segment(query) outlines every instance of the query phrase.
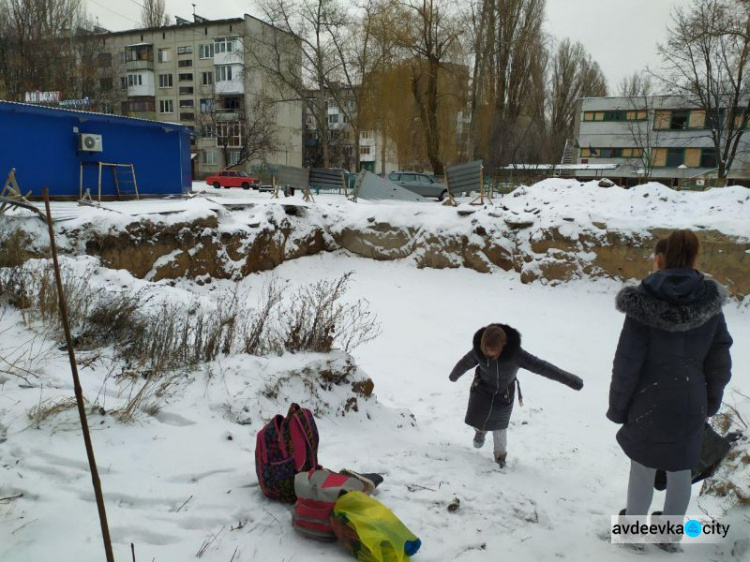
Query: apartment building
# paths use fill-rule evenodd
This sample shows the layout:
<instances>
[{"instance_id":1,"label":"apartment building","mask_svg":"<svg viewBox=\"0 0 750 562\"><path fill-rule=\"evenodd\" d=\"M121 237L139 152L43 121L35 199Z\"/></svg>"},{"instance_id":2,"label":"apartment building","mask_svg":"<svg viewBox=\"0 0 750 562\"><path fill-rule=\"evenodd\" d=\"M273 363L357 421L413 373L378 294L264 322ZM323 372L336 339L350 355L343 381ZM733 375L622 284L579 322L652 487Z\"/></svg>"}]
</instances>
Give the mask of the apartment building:
<instances>
[{"instance_id":1,"label":"apartment building","mask_svg":"<svg viewBox=\"0 0 750 562\"><path fill-rule=\"evenodd\" d=\"M316 96L325 104L329 142L329 151L330 167L356 171L359 163L359 169L384 174L399 169L395 153L395 145L386 141L380 133L370 128L361 128L359 132L359 155L355 154L356 145L354 136L355 132L348 120L348 115L352 115L356 110L355 99L347 99L344 94L342 103L348 104L347 108L341 108L334 98L326 92L309 91L307 96ZM303 124L304 150L303 159L306 165L319 165L321 132L314 115L305 104L303 108Z\"/></svg>"},{"instance_id":2,"label":"apartment building","mask_svg":"<svg viewBox=\"0 0 750 562\"><path fill-rule=\"evenodd\" d=\"M129 116L183 124L194 131L192 151L194 176L204 177L236 163L242 158L250 143L247 132L261 105L259 100L265 100L261 110L270 112L274 139L274 151L264 155L265 162L298 166L302 164L302 123L301 104L293 101L279 102L278 88L272 87L269 77L253 63L249 49L264 48L253 40L263 35L283 32L249 15L238 18L211 21L196 16L194 22L178 19L179 25L96 34L92 39L100 42L102 51L98 60L102 71L117 76L114 86L118 91L111 106L114 112ZM296 52L288 64L300 66L301 53ZM246 169L260 162L256 159L239 167Z\"/></svg>"},{"instance_id":3,"label":"apartment building","mask_svg":"<svg viewBox=\"0 0 750 562\"><path fill-rule=\"evenodd\" d=\"M717 157L711 135L711 123L702 109L690 107L679 97L662 95L638 99L623 97L584 98L580 100L576 121L574 145L577 164L616 164L617 168L606 175L625 184L633 184L647 178L671 185L694 185L699 187L717 181ZM747 183L750 179L750 135L743 132L740 138L738 153L727 177L734 183ZM593 177L597 172L593 170L580 170L576 174L580 178Z\"/></svg>"}]
</instances>

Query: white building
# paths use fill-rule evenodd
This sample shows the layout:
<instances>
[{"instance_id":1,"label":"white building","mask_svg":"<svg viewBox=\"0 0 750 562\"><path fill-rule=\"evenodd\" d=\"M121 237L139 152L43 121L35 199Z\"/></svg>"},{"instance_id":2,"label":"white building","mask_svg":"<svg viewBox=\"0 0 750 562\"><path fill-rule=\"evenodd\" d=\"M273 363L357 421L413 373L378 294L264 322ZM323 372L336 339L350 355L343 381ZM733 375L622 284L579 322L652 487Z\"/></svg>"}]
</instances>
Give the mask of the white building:
<instances>
[{"instance_id":1,"label":"white building","mask_svg":"<svg viewBox=\"0 0 750 562\"><path fill-rule=\"evenodd\" d=\"M193 151L195 176L205 177L237 162L241 153L250 112L259 96L277 96L275 89L269 87L269 78L247 60L248 50L254 48L253 38L262 34L283 32L247 14L240 18L211 21L196 17L195 23L179 19L180 25L97 34L92 38L101 42L102 52L112 54L100 58L100 64L117 64L120 77L120 102L115 105L115 112L125 115L188 125L195 133ZM275 101L269 105L273 113L276 151L263 157L267 162L300 166L302 162L301 103L294 101ZM301 53L288 64L301 65ZM247 162L245 169L258 162ZM223 143L228 155L225 162Z\"/></svg>"},{"instance_id":2,"label":"white building","mask_svg":"<svg viewBox=\"0 0 750 562\"><path fill-rule=\"evenodd\" d=\"M682 99L674 96L651 96L645 99L617 97L584 98L579 101L575 138L575 162L579 164L618 164L617 169L607 173L608 177L631 184L648 177L668 184L703 185L717 178L717 156L704 110L687 106ZM750 181L750 136L743 131L736 157L728 175L729 179L742 182ZM580 171L575 174L582 178L596 175L595 171Z\"/></svg>"}]
</instances>

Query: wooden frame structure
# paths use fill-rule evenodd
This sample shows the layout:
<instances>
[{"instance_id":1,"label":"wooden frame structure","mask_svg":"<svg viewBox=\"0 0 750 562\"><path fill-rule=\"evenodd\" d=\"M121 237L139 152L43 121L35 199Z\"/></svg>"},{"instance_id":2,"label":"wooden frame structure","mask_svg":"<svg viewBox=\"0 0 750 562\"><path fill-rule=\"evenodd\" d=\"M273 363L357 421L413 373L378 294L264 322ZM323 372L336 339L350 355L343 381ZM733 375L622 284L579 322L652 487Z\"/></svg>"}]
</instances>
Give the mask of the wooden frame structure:
<instances>
[{"instance_id":1,"label":"wooden frame structure","mask_svg":"<svg viewBox=\"0 0 750 562\"><path fill-rule=\"evenodd\" d=\"M103 167L111 167L113 174L113 178L118 200L124 195L130 195L134 194L136 199L139 200L138 188L133 163L86 162L81 161L79 168L79 199L84 199L83 176L84 165L94 165L98 166L97 197L98 201L101 202L101 189L102 173ZM120 186L121 179L118 175L118 168L123 168L127 170L132 178L132 181L126 181L122 183L132 183L134 191L130 192L125 192L121 191ZM86 191L89 195L90 200L90 191L87 187Z\"/></svg>"},{"instance_id":2,"label":"wooden frame structure","mask_svg":"<svg viewBox=\"0 0 750 562\"><path fill-rule=\"evenodd\" d=\"M35 212L44 220L46 220L45 215L27 199L33 191L29 191L26 195L22 193L15 176L15 168L12 168L4 184L2 191L0 191L0 216L10 207L15 206L24 208Z\"/></svg>"}]
</instances>

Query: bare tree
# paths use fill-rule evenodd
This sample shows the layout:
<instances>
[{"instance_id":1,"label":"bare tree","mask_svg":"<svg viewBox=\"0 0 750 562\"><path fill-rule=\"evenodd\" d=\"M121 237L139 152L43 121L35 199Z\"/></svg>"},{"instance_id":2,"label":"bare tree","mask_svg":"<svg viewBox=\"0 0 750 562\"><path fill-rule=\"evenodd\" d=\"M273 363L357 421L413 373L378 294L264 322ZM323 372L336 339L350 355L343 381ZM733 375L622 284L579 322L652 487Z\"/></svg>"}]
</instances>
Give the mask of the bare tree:
<instances>
[{"instance_id":1,"label":"bare tree","mask_svg":"<svg viewBox=\"0 0 750 562\"><path fill-rule=\"evenodd\" d=\"M256 36L246 46L246 60L269 77L276 90L277 96L281 101L297 101L303 103L316 121L322 165L328 168L330 161L330 147L333 141L329 132L327 87L333 80L332 75L337 61L336 48L329 38L330 30L341 26L339 22L343 16L343 8L334 0L265 0L260 6L269 25L265 27L263 33Z\"/></svg>"},{"instance_id":2,"label":"bare tree","mask_svg":"<svg viewBox=\"0 0 750 562\"><path fill-rule=\"evenodd\" d=\"M8 97L18 100L23 99L23 92L31 90L58 90L65 94L76 88L76 59L73 50L73 37L82 17L81 0L6 0L0 14L4 15L0 23L0 68Z\"/></svg>"},{"instance_id":3,"label":"bare tree","mask_svg":"<svg viewBox=\"0 0 750 562\"><path fill-rule=\"evenodd\" d=\"M400 27L397 32L397 43L408 52L412 72L411 81L411 90L419 111L419 117L425 137L427 155L434 174L443 176L445 164L441 156L440 144L441 136L438 117L438 107L440 102L439 77L444 72L451 72L450 65L452 53L460 47L459 37L462 32L458 18L452 17L447 7L448 3L441 0L410 0L400 5L400 13L404 15L399 18Z\"/></svg>"},{"instance_id":4,"label":"bare tree","mask_svg":"<svg viewBox=\"0 0 750 562\"><path fill-rule=\"evenodd\" d=\"M666 43L658 47L666 69L664 79L669 88L681 98L687 107L698 108L705 113L705 127L715 150L719 179L725 182L737 155L750 114L750 87L748 74L750 59L750 13L746 2L734 2L727 0L694 0L688 9L680 7L675 10L672 22L668 29Z\"/></svg>"},{"instance_id":5,"label":"bare tree","mask_svg":"<svg viewBox=\"0 0 750 562\"><path fill-rule=\"evenodd\" d=\"M261 92L254 93L250 104L245 103L237 107L227 107L225 99L215 93L214 86L203 86L201 90L202 99L197 121L201 137L214 139L223 156L223 163L226 168L232 168L251 162L265 161L268 155L277 150L277 139L276 108L273 102Z\"/></svg>"},{"instance_id":6,"label":"bare tree","mask_svg":"<svg viewBox=\"0 0 750 562\"><path fill-rule=\"evenodd\" d=\"M637 173L639 180L647 180L652 176L654 165L654 150L659 144L660 130L652 126L656 121L656 114L663 107L663 98L654 95L653 82L650 75L644 72L636 72L630 76L623 79L620 85L620 95L628 99L628 113L626 123L634 148L631 153L631 160L639 166Z\"/></svg>"},{"instance_id":7,"label":"bare tree","mask_svg":"<svg viewBox=\"0 0 750 562\"><path fill-rule=\"evenodd\" d=\"M170 21L169 17L165 12L165 0L143 0L141 15L141 23L144 28L155 28L169 25Z\"/></svg>"},{"instance_id":8,"label":"bare tree","mask_svg":"<svg viewBox=\"0 0 750 562\"><path fill-rule=\"evenodd\" d=\"M550 70L550 131L551 155L556 161L562 153L567 140L572 138L574 130L578 98L607 96L606 80L598 64L592 60L581 43L572 43L566 38L559 45L553 57Z\"/></svg>"}]
</instances>

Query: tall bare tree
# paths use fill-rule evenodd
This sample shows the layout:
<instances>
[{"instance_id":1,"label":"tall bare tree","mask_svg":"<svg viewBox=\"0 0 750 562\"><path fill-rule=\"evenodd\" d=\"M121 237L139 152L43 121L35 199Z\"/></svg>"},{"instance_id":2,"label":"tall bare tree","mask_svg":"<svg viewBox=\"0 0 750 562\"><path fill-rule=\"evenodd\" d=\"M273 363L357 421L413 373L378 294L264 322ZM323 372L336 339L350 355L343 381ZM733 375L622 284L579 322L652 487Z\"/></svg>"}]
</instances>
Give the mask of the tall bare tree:
<instances>
[{"instance_id":1,"label":"tall bare tree","mask_svg":"<svg viewBox=\"0 0 750 562\"><path fill-rule=\"evenodd\" d=\"M638 172L639 181L648 179L652 176L654 165L654 150L659 144L660 130L653 126L656 120L656 112L661 110L663 106L663 97L655 96L653 81L650 75L644 72L635 72L630 76L623 79L620 85L619 94L627 99L628 108L630 115L626 122L630 137L636 152L631 158L639 167Z\"/></svg>"},{"instance_id":2,"label":"tall bare tree","mask_svg":"<svg viewBox=\"0 0 750 562\"><path fill-rule=\"evenodd\" d=\"M598 64L593 60L581 43L571 43L570 39L565 39L559 45L552 59L550 71L550 134L551 156L556 162L563 152L566 141L572 138L574 130L578 98L607 96L606 80Z\"/></svg>"},{"instance_id":3,"label":"tall bare tree","mask_svg":"<svg viewBox=\"0 0 750 562\"><path fill-rule=\"evenodd\" d=\"M12 99L22 100L24 91L35 90L51 90L60 91L65 95L76 88L76 59L74 51L74 31L80 26L83 15L80 0L5 0L3 9L4 15L0 23L0 45L2 79L5 83L6 95Z\"/></svg>"},{"instance_id":4,"label":"tall bare tree","mask_svg":"<svg viewBox=\"0 0 750 562\"><path fill-rule=\"evenodd\" d=\"M411 81L411 91L416 103L425 138L427 155L434 174L443 176L445 164L441 155L441 134L438 116L440 99L444 92L440 92L439 75L455 71L451 66L452 55L460 48L459 38L462 32L458 18L451 14L447 0L408 0L398 6L401 16L398 21L397 42L408 54L412 72Z\"/></svg>"},{"instance_id":5,"label":"tall bare tree","mask_svg":"<svg viewBox=\"0 0 750 562\"><path fill-rule=\"evenodd\" d=\"M680 7L675 10L671 24L668 28L666 42L658 47L666 69L663 78L670 89L681 98L687 107L698 108L705 112L705 127L714 147L720 181L726 181L737 154L750 116L750 75L750 10L747 3L728 0L693 0L689 8Z\"/></svg>"},{"instance_id":6,"label":"tall bare tree","mask_svg":"<svg viewBox=\"0 0 750 562\"><path fill-rule=\"evenodd\" d=\"M141 23L144 28L155 28L169 25L170 21L169 17L165 11L165 0L143 0L141 15Z\"/></svg>"},{"instance_id":7,"label":"tall bare tree","mask_svg":"<svg viewBox=\"0 0 750 562\"><path fill-rule=\"evenodd\" d=\"M283 101L297 101L304 104L316 121L321 164L325 167L330 167L330 147L338 141L331 136L328 124L328 99L327 88L333 81L333 71L340 69L336 47L330 39L331 30L340 28L344 13L342 5L336 0L265 0L261 4L261 9L270 26L264 28L264 32L246 44L246 59L252 66L266 74L275 87L277 98Z\"/></svg>"}]
</instances>

